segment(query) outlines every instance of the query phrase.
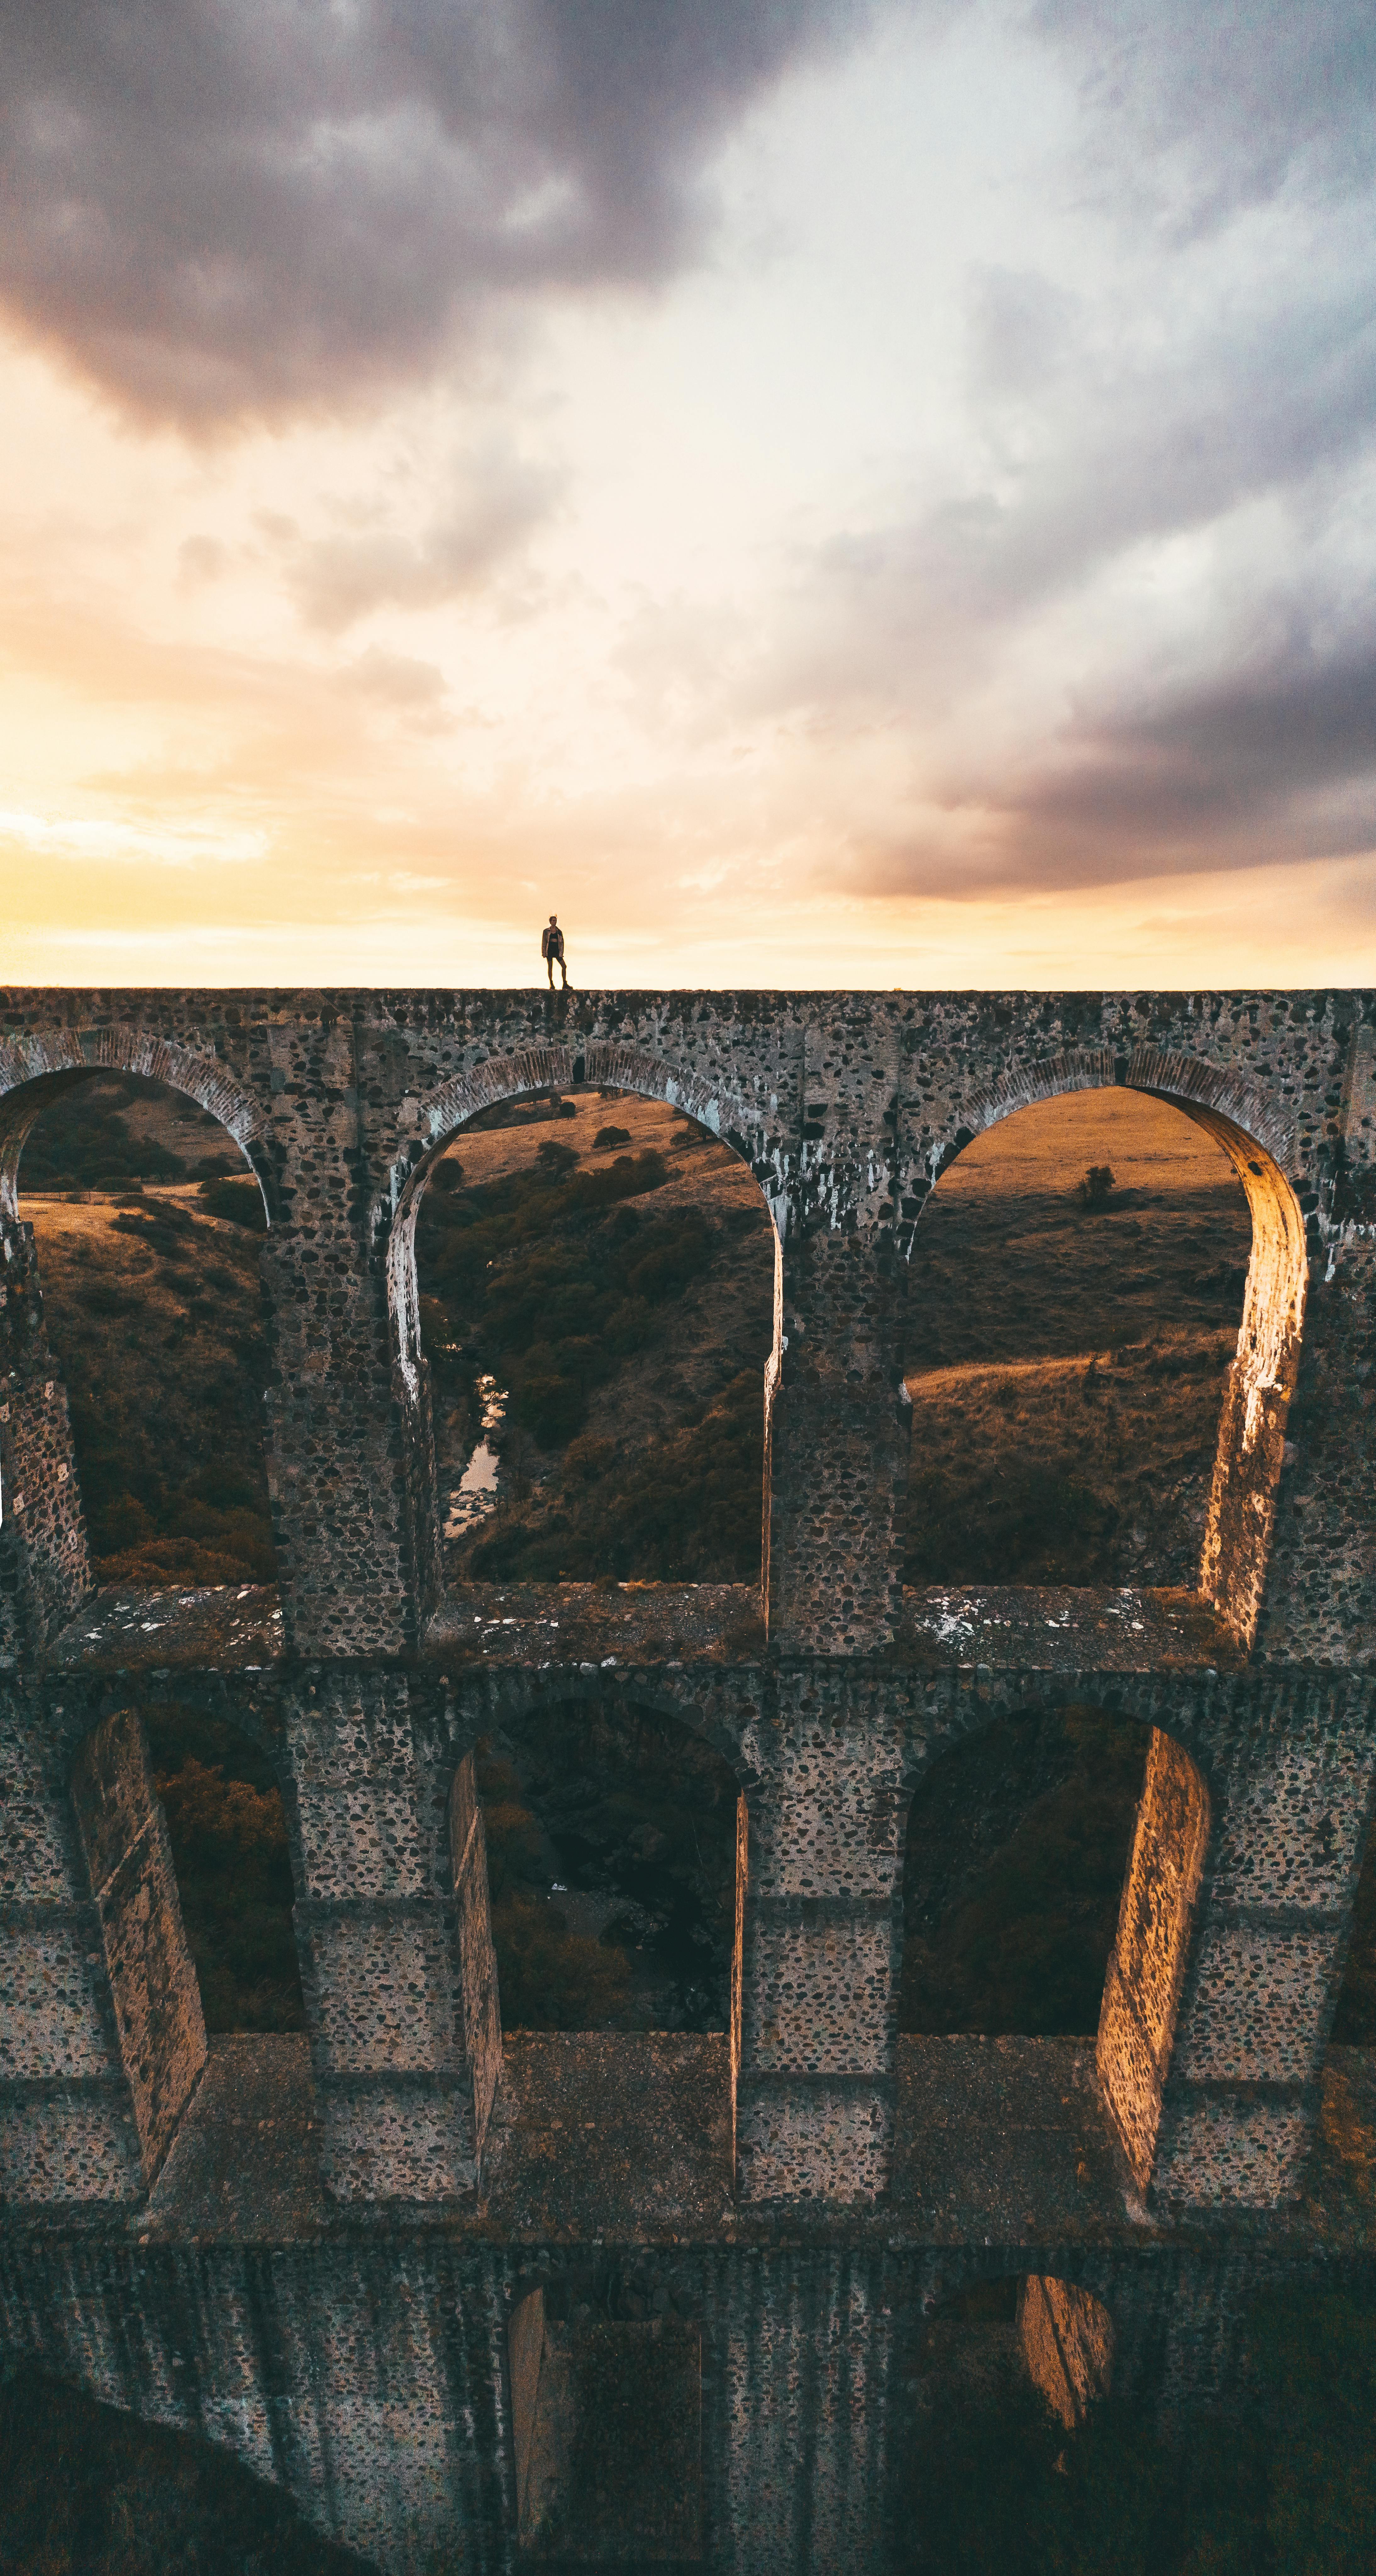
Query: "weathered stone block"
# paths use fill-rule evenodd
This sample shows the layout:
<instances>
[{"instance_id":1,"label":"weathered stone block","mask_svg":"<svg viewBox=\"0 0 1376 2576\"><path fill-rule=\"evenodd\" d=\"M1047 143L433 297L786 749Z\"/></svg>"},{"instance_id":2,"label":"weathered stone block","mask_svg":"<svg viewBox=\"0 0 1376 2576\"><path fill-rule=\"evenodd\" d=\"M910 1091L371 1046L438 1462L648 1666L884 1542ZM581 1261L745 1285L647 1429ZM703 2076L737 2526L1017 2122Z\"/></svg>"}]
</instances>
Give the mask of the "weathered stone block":
<instances>
[{"instance_id":1,"label":"weathered stone block","mask_svg":"<svg viewBox=\"0 0 1376 2576\"><path fill-rule=\"evenodd\" d=\"M743 2202L798 2199L864 2203L879 2199L890 2185L893 2142L893 2107L889 2090L865 2085L783 2077L740 2085L737 2118L740 2196Z\"/></svg>"},{"instance_id":2,"label":"weathered stone block","mask_svg":"<svg viewBox=\"0 0 1376 2576\"><path fill-rule=\"evenodd\" d=\"M1163 2118L1154 2177L1154 2195L1165 2207L1275 2209L1294 2199L1299 2188L1312 2135L1313 2109L1298 2092L1277 2101L1223 2090L1196 2097L1182 2090Z\"/></svg>"},{"instance_id":3,"label":"weathered stone block","mask_svg":"<svg viewBox=\"0 0 1376 2576\"><path fill-rule=\"evenodd\" d=\"M1338 1925L1309 1931L1209 1926L1203 1934L1192 1977L1189 2006L1178 2033L1171 2074L1178 2080L1308 2082L1316 2079L1326 2027L1328 1998L1335 1992L1340 1958L1340 1932Z\"/></svg>"},{"instance_id":4,"label":"weathered stone block","mask_svg":"<svg viewBox=\"0 0 1376 2576\"><path fill-rule=\"evenodd\" d=\"M144 2189L138 2132L125 2086L118 2082L83 2092L64 2087L44 2097L19 2099L6 2106L3 2169L5 2199L18 2210L96 2204L126 2206L138 2203Z\"/></svg>"},{"instance_id":5,"label":"weathered stone block","mask_svg":"<svg viewBox=\"0 0 1376 2576\"><path fill-rule=\"evenodd\" d=\"M22 2079L69 2079L118 2074L120 2063L110 2012L107 1975L98 1918L93 1907L78 1913L12 1922L7 1928L5 1966L0 1984L0 2065L6 2076Z\"/></svg>"},{"instance_id":6,"label":"weathered stone block","mask_svg":"<svg viewBox=\"0 0 1376 2576\"><path fill-rule=\"evenodd\" d=\"M339 1911L302 1903L294 1911L315 2063L320 2070L356 2073L431 2070L454 2074L466 2066L459 1992L456 1915L454 1905L428 1899L401 1909L382 1902Z\"/></svg>"},{"instance_id":7,"label":"weathered stone block","mask_svg":"<svg viewBox=\"0 0 1376 2576\"><path fill-rule=\"evenodd\" d=\"M809 1921L791 1909L785 1917L754 1911L748 1916L744 1963L743 2066L752 2073L886 2071L892 2058L894 1936L889 1911Z\"/></svg>"},{"instance_id":8,"label":"weathered stone block","mask_svg":"<svg viewBox=\"0 0 1376 2576\"><path fill-rule=\"evenodd\" d=\"M443 2201L472 2193L478 2180L478 2160L469 2088L462 2082L448 2088L428 2080L414 2086L364 2082L351 2091L322 2086L324 2125L321 2172L326 2189L340 2202L401 2200L411 2202Z\"/></svg>"}]
</instances>

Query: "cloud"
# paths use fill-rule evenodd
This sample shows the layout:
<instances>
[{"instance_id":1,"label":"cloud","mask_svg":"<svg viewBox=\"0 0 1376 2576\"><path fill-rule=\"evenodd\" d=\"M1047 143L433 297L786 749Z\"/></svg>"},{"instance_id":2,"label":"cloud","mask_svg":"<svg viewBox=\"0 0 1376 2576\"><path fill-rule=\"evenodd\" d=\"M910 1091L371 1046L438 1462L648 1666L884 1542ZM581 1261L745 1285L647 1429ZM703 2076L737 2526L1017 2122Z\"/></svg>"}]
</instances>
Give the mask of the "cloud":
<instances>
[{"instance_id":1,"label":"cloud","mask_svg":"<svg viewBox=\"0 0 1376 2576\"><path fill-rule=\"evenodd\" d=\"M219 578L226 566L226 551L221 541L201 532L184 540L178 550L179 575L182 587L192 589Z\"/></svg>"},{"instance_id":2,"label":"cloud","mask_svg":"<svg viewBox=\"0 0 1376 2576\"><path fill-rule=\"evenodd\" d=\"M1247 205L1261 204L1287 189L1329 199L1367 190L1376 154L1376 20L1365 0L1212 0L1206 8L1195 0L1041 0L1032 23L1064 53L1078 76L1090 125L1090 151L1118 193L1155 201L1176 231L1208 231Z\"/></svg>"},{"instance_id":3,"label":"cloud","mask_svg":"<svg viewBox=\"0 0 1376 2576\"><path fill-rule=\"evenodd\" d=\"M773 716L833 743L841 731L894 747L884 775L895 792L892 829L860 813L849 836L858 887L929 895L1112 884L1171 867L1185 873L1376 847L1376 594L1370 582L1376 487L1376 229L1354 256L1235 271L1217 245L1201 257L1165 246L1142 266L1143 316L1034 272L982 269L968 280L966 342L967 455L911 514L835 532L795 559L791 588L765 649L721 678L717 716ZM1189 258L1189 291L1176 315L1171 286Z\"/></svg>"},{"instance_id":4,"label":"cloud","mask_svg":"<svg viewBox=\"0 0 1376 2576\"><path fill-rule=\"evenodd\" d=\"M1376 616L1336 642L1316 642L1312 619L1297 619L1282 640L1251 662L1126 710L1080 710L1031 774L1003 782L997 802L1017 822L1018 872L1043 871L1051 858L1059 882L1100 882L1157 871L1246 866L1265 858L1342 857L1376 849Z\"/></svg>"},{"instance_id":5,"label":"cloud","mask_svg":"<svg viewBox=\"0 0 1376 2576\"><path fill-rule=\"evenodd\" d=\"M909 834L875 835L856 852L853 882L860 892L954 898L1110 886L1150 878L1242 871L1306 859L1342 859L1376 850L1376 616L1353 620L1339 632L1325 603L1279 605L1262 645L1175 685L1087 695L1055 735L1028 758L998 751L935 784Z\"/></svg>"},{"instance_id":6,"label":"cloud","mask_svg":"<svg viewBox=\"0 0 1376 2576\"><path fill-rule=\"evenodd\" d=\"M216 818L171 825L131 822L105 817L42 816L20 809L0 809L0 844L8 843L34 855L82 863L113 861L136 867L151 865L187 869L198 868L208 862L242 864L260 861L267 853L270 838L262 829L233 827Z\"/></svg>"},{"instance_id":7,"label":"cloud","mask_svg":"<svg viewBox=\"0 0 1376 2576\"><path fill-rule=\"evenodd\" d=\"M439 708L447 689L444 674L437 665L370 646L342 675L344 685L356 693L397 711L433 716Z\"/></svg>"},{"instance_id":8,"label":"cloud","mask_svg":"<svg viewBox=\"0 0 1376 2576\"><path fill-rule=\"evenodd\" d=\"M868 0L458 0L140 0L92 0L78 11L0 0L0 44L6 69L0 117L0 306L136 414L196 429L339 404L436 364L478 331L495 301L554 289L654 283L701 250L708 222L702 165L726 130L791 64L850 36L869 14Z\"/></svg>"},{"instance_id":9,"label":"cloud","mask_svg":"<svg viewBox=\"0 0 1376 2576\"><path fill-rule=\"evenodd\" d=\"M767 701L906 706L943 703L955 682L978 673L1014 628L1134 552L1212 527L1240 508L1275 494L1292 498L1343 475L1376 441L1376 259L1361 276L1338 281L1287 309L1213 314L1164 354L1111 345L1044 279L976 278L972 290L972 467L964 489L943 495L910 519L832 534L798 567L790 641L763 682Z\"/></svg>"},{"instance_id":10,"label":"cloud","mask_svg":"<svg viewBox=\"0 0 1376 2576\"><path fill-rule=\"evenodd\" d=\"M527 461L508 448L494 445L465 459L456 470L445 509L414 537L380 526L344 531L327 537L303 539L292 522L264 515L259 524L284 549L289 588L308 624L336 633L377 608L425 609L477 589L502 562L514 554L555 503L561 479L551 470Z\"/></svg>"}]
</instances>

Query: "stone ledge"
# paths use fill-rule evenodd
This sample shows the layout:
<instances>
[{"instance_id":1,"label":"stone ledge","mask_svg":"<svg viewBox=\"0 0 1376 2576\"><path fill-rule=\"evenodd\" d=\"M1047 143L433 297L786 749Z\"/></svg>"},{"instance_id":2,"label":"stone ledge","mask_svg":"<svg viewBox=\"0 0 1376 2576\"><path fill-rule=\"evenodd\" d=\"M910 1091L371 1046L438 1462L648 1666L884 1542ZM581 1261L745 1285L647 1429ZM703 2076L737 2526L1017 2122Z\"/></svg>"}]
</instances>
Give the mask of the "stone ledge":
<instances>
[{"instance_id":1,"label":"stone ledge","mask_svg":"<svg viewBox=\"0 0 1376 2576\"><path fill-rule=\"evenodd\" d=\"M283 1616L275 1588L258 1586L184 1588L142 1593L116 1586L101 1588L59 1634L43 1660L48 1670L149 1671L175 1667L213 1671L253 1671L279 1660L284 1652Z\"/></svg>"},{"instance_id":2,"label":"stone ledge","mask_svg":"<svg viewBox=\"0 0 1376 2576\"><path fill-rule=\"evenodd\" d=\"M1096 1587L946 1586L905 1590L897 1647L918 1664L934 1656L939 1661L1019 1670L1129 1672L1240 1668L1247 1660L1236 1636L1207 1598L1190 1591Z\"/></svg>"},{"instance_id":3,"label":"stone ledge","mask_svg":"<svg viewBox=\"0 0 1376 2576\"><path fill-rule=\"evenodd\" d=\"M1047 2248L1137 2246L1163 2251L1217 2237L1204 2220L1145 2212L1110 2135L1094 2081L1091 2039L906 2038L898 2045L895 2179L891 2200L875 2209L733 2205L726 2035L519 2034L504 2043L504 2075L488 2141L483 2188L467 2206L330 2205L319 2181L324 2121L302 2036L217 2038L171 2153L146 2206L132 2213L53 2210L41 2219L12 2210L5 2232L113 2233L170 2245L217 2242L276 2246L378 2231L492 2243L839 2243L1027 2250L1029 2268L1047 2268ZM1325 2065L1318 2136L1301 2204L1281 2214L1226 2211L1228 2239L1283 2240L1298 2253L1376 2248L1376 2050L1333 2049Z\"/></svg>"}]
</instances>

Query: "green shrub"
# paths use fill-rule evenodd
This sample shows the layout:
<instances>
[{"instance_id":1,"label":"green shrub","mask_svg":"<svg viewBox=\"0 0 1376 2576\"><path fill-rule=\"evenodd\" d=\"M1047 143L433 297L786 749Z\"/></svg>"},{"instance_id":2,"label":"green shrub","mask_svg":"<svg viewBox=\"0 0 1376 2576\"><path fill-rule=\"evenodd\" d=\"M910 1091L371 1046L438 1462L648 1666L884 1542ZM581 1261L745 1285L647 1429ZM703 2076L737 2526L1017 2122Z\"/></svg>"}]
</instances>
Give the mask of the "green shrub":
<instances>
[{"instance_id":1,"label":"green shrub","mask_svg":"<svg viewBox=\"0 0 1376 2576\"><path fill-rule=\"evenodd\" d=\"M523 1378L515 1395L515 1420L545 1448L552 1448L568 1440L580 1429L586 1413L586 1399L576 1380L556 1374L533 1373Z\"/></svg>"},{"instance_id":2,"label":"green shrub","mask_svg":"<svg viewBox=\"0 0 1376 2576\"><path fill-rule=\"evenodd\" d=\"M665 1581L747 1581L758 1572L762 1509L763 1394L759 1374L745 1370L708 1405L700 1421L644 1446L615 1471L607 1462L589 1487L580 1464L575 1470L577 1505L562 1524L499 1514L472 1557L474 1579L488 1581L591 1580L602 1574Z\"/></svg>"},{"instance_id":3,"label":"green shrub","mask_svg":"<svg viewBox=\"0 0 1376 2576\"><path fill-rule=\"evenodd\" d=\"M260 1187L255 1178L207 1178L200 1183L198 1197L209 1214L261 1234L268 1228Z\"/></svg>"},{"instance_id":4,"label":"green shrub","mask_svg":"<svg viewBox=\"0 0 1376 2576\"><path fill-rule=\"evenodd\" d=\"M963 1460L959 1470L938 1466L915 1475L910 1486L906 1578L914 1586L947 1581L1020 1584L1090 1583L1110 1580L1114 1568L1113 1543L1120 1519L1116 1505L1075 1474L1037 1465L1023 1466L1005 1452L1006 1464L991 1456L983 1473L972 1473ZM1014 1384L996 1398L1011 1409L1021 1400Z\"/></svg>"}]
</instances>

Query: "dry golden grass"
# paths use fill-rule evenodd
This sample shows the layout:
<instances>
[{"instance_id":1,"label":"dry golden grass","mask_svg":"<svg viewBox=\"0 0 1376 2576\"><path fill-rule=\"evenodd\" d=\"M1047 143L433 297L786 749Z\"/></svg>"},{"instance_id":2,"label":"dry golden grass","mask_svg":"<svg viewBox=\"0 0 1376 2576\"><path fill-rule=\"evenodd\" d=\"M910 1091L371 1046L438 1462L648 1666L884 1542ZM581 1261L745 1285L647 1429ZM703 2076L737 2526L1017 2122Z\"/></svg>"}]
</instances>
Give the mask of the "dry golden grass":
<instances>
[{"instance_id":1,"label":"dry golden grass","mask_svg":"<svg viewBox=\"0 0 1376 2576\"><path fill-rule=\"evenodd\" d=\"M83 1495L100 1579L154 1587L171 1582L206 1584L272 1580L274 1563L262 1444L262 1397L268 1369L258 1277L259 1237L203 1211L193 1186L79 1203L27 1195L22 1212L35 1225L49 1338L66 1380Z\"/></svg>"},{"instance_id":2,"label":"dry golden grass","mask_svg":"<svg viewBox=\"0 0 1376 2576\"><path fill-rule=\"evenodd\" d=\"M910 1582L1192 1582L1196 1579L1226 1367L1235 1349L1250 1242L1250 1213L1231 1167L1212 1141L1177 1111L1135 1094L1078 1094L1019 1114L984 1134L956 1161L930 1198L912 1241L909 1330L913 1416L907 1565ZM1103 1211L1086 1210L1076 1185L1093 1164L1109 1164L1116 1184Z\"/></svg>"}]
</instances>

